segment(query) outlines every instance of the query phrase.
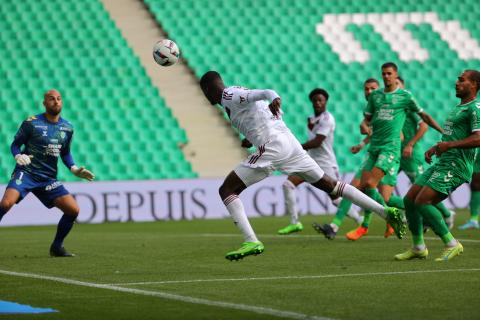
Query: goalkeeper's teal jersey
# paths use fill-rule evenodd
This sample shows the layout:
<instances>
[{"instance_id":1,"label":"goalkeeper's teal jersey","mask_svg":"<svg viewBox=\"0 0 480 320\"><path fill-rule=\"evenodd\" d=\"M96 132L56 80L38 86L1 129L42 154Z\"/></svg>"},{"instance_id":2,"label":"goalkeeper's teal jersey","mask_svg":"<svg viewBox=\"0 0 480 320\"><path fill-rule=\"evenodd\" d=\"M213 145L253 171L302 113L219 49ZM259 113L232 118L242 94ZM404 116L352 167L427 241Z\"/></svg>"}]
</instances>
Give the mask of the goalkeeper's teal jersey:
<instances>
[{"instance_id":1,"label":"goalkeeper's teal jersey","mask_svg":"<svg viewBox=\"0 0 480 320\"><path fill-rule=\"evenodd\" d=\"M395 91L387 93L382 89L374 91L368 96L368 103L365 109L365 115L372 115L371 123L373 132L371 138L370 149L382 149L383 147L394 148L400 148L400 136L405 120L407 112L412 112L417 113L422 111L418 104L410 92L398 87Z\"/></svg>"}]
</instances>

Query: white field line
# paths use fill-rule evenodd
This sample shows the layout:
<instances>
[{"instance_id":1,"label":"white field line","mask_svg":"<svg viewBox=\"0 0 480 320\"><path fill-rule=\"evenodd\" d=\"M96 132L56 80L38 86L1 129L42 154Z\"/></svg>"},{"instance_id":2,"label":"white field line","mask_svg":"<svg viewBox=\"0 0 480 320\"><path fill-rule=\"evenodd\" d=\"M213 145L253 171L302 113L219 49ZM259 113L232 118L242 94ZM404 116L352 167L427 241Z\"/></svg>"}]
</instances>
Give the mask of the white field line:
<instances>
[{"instance_id":1,"label":"white field line","mask_svg":"<svg viewBox=\"0 0 480 320\"><path fill-rule=\"evenodd\" d=\"M322 240L326 240L324 236L320 234L316 235L305 235L295 234L285 235L263 234L257 234L258 238L278 239L301 238L310 238ZM223 237L227 238L232 237L239 237L243 236L239 233L238 234L234 233L202 233L200 234L195 234L175 235L175 237L183 237L181 236L190 237ZM480 243L480 239L463 239L457 238L460 242L471 243ZM369 235L362 238L362 240L367 239L365 240L372 239L384 239L384 236L379 236ZM440 241L441 239L438 237L424 237L425 240L436 240ZM348 239L344 238L343 236L339 236L338 240L343 240L347 241ZM395 236L393 235L390 237L395 238Z\"/></svg>"},{"instance_id":2,"label":"white field line","mask_svg":"<svg viewBox=\"0 0 480 320\"><path fill-rule=\"evenodd\" d=\"M228 302L211 300L156 291L145 290L130 288L124 288L114 285L94 283L81 281L65 278L44 275L29 273L16 272L5 270L0 270L0 274L12 276L52 281L71 285L103 289L139 295L159 297L160 298L188 303L239 310L268 315L282 318L295 319L329 320L333 320L334 319L324 317L312 316L296 312L280 310L264 307L233 303Z\"/></svg>"},{"instance_id":3,"label":"white field line","mask_svg":"<svg viewBox=\"0 0 480 320\"><path fill-rule=\"evenodd\" d=\"M130 285L141 285L164 284L196 283L203 282L219 282L242 281L254 281L269 280L312 279L332 278L351 277L383 276L398 275L420 274L429 273L461 272L476 272L480 271L480 268L469 268L465 269L455 269L433 270L402 271L384 272L362 273L336 274L315 275L295 276L262 277L234 278L212 279L195 279L191 280L165 281L137 282L124 283L108 284L111 285L127 286Z\"/></svg>"}]
</instances>

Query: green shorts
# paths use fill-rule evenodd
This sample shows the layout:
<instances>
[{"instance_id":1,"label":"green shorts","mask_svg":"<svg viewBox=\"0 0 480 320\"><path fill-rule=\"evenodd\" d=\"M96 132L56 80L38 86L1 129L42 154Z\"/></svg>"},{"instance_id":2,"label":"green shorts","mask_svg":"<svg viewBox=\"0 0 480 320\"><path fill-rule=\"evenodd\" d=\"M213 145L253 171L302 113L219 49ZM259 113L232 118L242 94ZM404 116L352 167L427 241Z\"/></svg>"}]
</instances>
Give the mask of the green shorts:
<instances>
[{"instance_id":1,"label":"green shorts","mask_svg":"<svg viewBox=\"0 0 480 320\"><path fill-rule=\"evenodd\" d=\"M427 171L416 179L415 184L421 186L427 186L447 196L451 193L463 183L467 182L464 177L456 172L450 167L440 162L438 162L426 170Z\"/></svg>"},{"instance_id":2,"label":"green shorts","mask_svg":"<svg viewBox=\"0 0 480 320\"><path fill-rule=\"evenodd\" d=\"M400 170L402 170L407 176L412 183L420 176L425 172L425 168L424 164L423 155L419 155L414 153L411 158L406 158L402 157L400 161Z\"/></svg>"},{"instance_id":3,"label":"green shorts","mask_svg":"<svg viewBox=\"0 0 480 320\"><path fill-rule=\"evenodd\" d=\"M381 169L385 174L384 178L382 179L381 183L387 185L395 186L400 163L400 154L395 150L386 149L388 150L379 150L369 151L367 154L368 158L363 168L364 171L371 171L375 167Z\"/></svg>"}]
</instances>

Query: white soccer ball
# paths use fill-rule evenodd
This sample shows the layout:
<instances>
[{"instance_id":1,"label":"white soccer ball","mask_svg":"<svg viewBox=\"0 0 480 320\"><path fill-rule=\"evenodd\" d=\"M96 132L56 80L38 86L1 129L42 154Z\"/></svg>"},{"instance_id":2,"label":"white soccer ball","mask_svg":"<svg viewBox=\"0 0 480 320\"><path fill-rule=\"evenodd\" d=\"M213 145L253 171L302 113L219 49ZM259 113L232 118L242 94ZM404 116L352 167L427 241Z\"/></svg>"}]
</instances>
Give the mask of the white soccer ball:
<instances>
[{"instance_id":1,"label":"white soccer ball","mask_svg":"<svg viewBox=\"0 0 480 320\"><path fill-rule=\"evenodd\" d=\"M174 64L178 61L180 53L177 44L173 41L168 39L164 39L159 41L154 45L153 50L153 57L157 64L161 66L170 66Z\"/></svg>"}]
</instances>

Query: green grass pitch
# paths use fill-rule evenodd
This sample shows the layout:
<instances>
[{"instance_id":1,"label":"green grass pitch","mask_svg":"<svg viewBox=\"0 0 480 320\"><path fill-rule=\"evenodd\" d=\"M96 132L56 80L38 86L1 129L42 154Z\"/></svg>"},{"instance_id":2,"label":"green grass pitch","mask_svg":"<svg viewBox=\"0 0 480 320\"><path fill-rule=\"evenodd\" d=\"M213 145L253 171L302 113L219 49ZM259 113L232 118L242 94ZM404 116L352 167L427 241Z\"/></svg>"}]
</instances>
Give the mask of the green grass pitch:
<instances>
[{"instance_id":1,"label":"green grass pitch","mask_svg":"<svg viewBox=\"0 0 480 320\"><path fill-rule=\"evenodd\" d=\"M349 242L343 235L355 226L350 220L346 221L336 239L330 242L315 232L310 226L313 221L326 223L331 217L303 216L305 231L291 236L277 236L276 231L288 223L288 217L251 219L252 225L265 245L265 253L236 262L227 261L224 257L225 253L240 246L242 239L231 220L209 220L91 225L76 225L66 242L66 248L77 254L75 258L49 258L48 249L56 226L0 228L0 300L12 301L37 307L54 308L58 313L31 315L0 315L0 319L116 319L274 319L281 318L304 319L479 319L478 298L480 283L480 230L452 231L457 238L462 239L465 250L463 255L449 262L439 263L433 260L442 252L442 243L436 239L431 231L426 234L430 257L422 261L395 262L392 257L410 246L410 239L383 239L384 222L375 217L369 235L356 242ZM468 218L465 211L456 218L457 226Z\"/></svg>"}]
</instances>

